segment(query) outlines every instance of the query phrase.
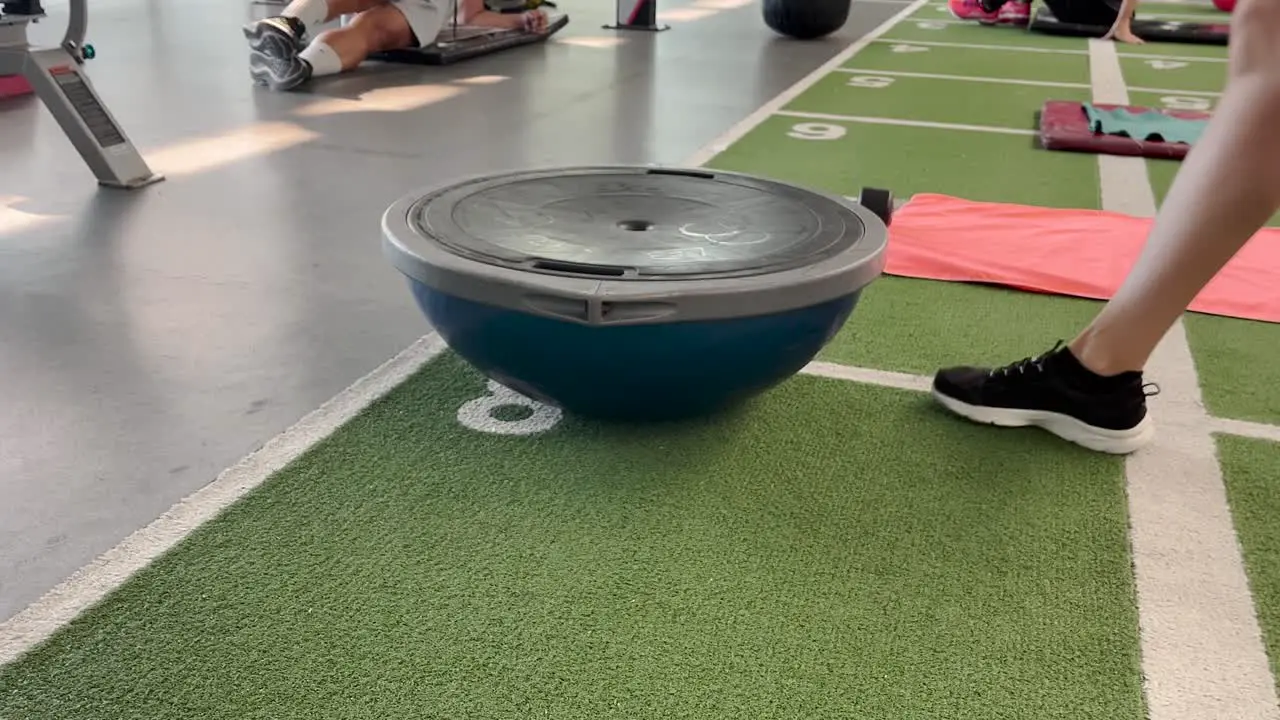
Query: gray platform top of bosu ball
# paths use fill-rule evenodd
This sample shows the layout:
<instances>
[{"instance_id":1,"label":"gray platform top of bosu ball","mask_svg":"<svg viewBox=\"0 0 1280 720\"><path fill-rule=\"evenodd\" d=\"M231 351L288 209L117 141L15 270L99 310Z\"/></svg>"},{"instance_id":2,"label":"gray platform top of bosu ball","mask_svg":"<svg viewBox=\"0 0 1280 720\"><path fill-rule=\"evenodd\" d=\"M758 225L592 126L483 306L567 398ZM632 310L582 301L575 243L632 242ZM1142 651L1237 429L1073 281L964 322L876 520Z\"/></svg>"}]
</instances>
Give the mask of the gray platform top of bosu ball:
<instances>
[{"instance_id":1,"label":"gray platform top of bosu ball","mask_svg":"<svg viewBox=\"0 0 1280 720\"><path fill-rule=\"evenodd\" d=\"M763 315L820 304L861 290L883 272L888 229L872 211L846 199L758 177L715 171L637 166L605 166L527 170L473 178L404 196L387 210L383 218L384 252L399 271L434 290L492 306L596 324L710 320Z\"/></svg>"}]
</instances>

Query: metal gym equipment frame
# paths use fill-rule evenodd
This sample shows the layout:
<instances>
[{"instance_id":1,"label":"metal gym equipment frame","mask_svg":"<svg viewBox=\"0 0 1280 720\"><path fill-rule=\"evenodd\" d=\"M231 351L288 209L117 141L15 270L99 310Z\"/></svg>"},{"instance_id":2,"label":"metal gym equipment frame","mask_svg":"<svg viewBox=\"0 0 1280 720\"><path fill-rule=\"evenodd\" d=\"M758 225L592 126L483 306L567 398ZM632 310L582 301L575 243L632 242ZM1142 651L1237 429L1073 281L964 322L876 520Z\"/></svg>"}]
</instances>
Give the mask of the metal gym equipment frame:
<instances>
[{"instance_id":1,"label":"metal gym equipment frame","mask_svg":"<svg viewBox=\"0 0 1280 720\"><path fill-rule=\"evenodd\" d=\"M614 25L605 25L604 29L658 32L668 30L668 25L658 25L656 20L657 8L657 0L616 0L616 21Z\"/></svg>"},{"instance_id":2,"label":"metal gym equipment frame","mask_svg":"<svg viewBox=\"0 0 1280 720\"><path fill-rule=\"evenodd\" d=\"M52 115L102 186L135 189L163 180L163 176L154 173L104 104L82 68L84 61L94 57L93 48L84 43L87 27L87 0L70 0L68 28L60 47L36 48L28 44L27 25L46 17L39 0L0 0L0 75L22 75Z\"/></svg>"}]
</instances>

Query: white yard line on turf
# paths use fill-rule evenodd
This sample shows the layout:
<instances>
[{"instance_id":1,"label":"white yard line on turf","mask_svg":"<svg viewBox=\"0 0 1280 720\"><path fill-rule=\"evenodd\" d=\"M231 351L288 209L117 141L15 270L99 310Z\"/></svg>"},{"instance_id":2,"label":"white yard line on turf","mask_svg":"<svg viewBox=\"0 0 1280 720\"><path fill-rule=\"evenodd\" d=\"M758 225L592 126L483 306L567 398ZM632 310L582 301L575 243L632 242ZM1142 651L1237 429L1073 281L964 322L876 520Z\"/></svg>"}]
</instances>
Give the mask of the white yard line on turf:
<instances>
[{"instance_id":1,"label":"white yard line on turf","mask_svg":"<svg viewBox=\"0 0 1280 720\"><path fill-rule=\"evenodd\" d=\"M776 116L804 119L867 124L874 124L904 127L914 127L945 130L1029 136L1036 135L1037 131L1031 129L975 125L940 122L911 120L907 119L865 116L857 116L797 111L777 111Z\"/></svg>"},{"instance_id":2,"label":"white yard line on turf","mask_svg":"<svg viewBox=\"0 0 1280 720\"><path fill-rule=\"evenodd\" d=\"M685 160L685 166L701 166L710 160L811 87L822 78L828 75L878 38L926 4L928 0L915 0L891 17L796 83Z\"/></svg>"},{"instance_id":3,"label":"white yard line on turf","mask_svg":"<svg viewBox=\"0 0 1280 720\"><path fill-rule=\"evenodd\" d=\"M1041 87L1048 87L1072 89L1087 89L1091 86L1086 83L1061 82L1024 79L958 75L919 72L889 71L878 69L862 69L853 67L836 68L836 72L859 75L912 78L938 80Z\"/></svg>"},{"instance_id":4,"label":"white yard line on turf","mask_svg":"<svg viewBox=\"0 0 1280 720\"><path fill-rule=\"evenodd\" d=\"M910 374L852 366L820 361L812 361L801 370L802 374L849 381L864 384L921 392L930 391L932 384L931 378Z\"/></svg>"},{"instance_id":5,"label":"white yard line on turf","mask_svg":"<svg viewBox=\"0 0 1280 720\"><path fill-rule=\"evenodd\" d=\"M1210 430L1218 434L1231 435L1275 442L1280 442L1280 426L1241 420L1210 417Z\"/></svg>"},{"instance_id":6,"label":"white yard line on turf","mask_svg":"<svg viewBox=\"0 0 1280 720\"><path fill-rule=\"evenodd\" d=\"M1143 675L1150 720L1188 720L1206 718L1241 720L1277 720L1280 710L1226 496L1209 417L1203 406L1197 370L1181 321L1161 341L1146 370L1163 391L1151 404L1160 428L1152 445L1126 458L1126 468L1134 572L1137 588ZM1142 215L1155 215L1156 205L1143 158L1099 155L1103 209ZM1127 104L1129 100L1114 42L1089 40L1093 102Z\"/></svg>"},{"instance_id":7,"label":"white yard line on turf","mask_svg":"<svg viewBox=\"0 0 1280 720\"><path fill-rule=\"evenodd\" d=\"M1016 78L956 75L949 74L885 70L881 69L866 69L850 66L836 68L836 72L855 75L895 77L982 83L1022 86L1044 87L1070 89L1088 89L1092 86L1087 83L1082 83L1036 80ZM1130 92L1176 96L1219 97L1220 92L1163 88L1139 87L1129 87Z\"/></svg>"},{"instance_id":8,"label":"white yard line on turf","mask_svg":"<svg viewBox=\"0 0 1280 720\"><path fill-rule=\"evenodd\" d=\"M888 44L907 47L911 46L1018 52L1059 55L1088 55L1088 51L1059 48L1045 48L1032 46L964 43L883 37L872 41L879 44ZM1192 63L1227 63L1225 58L1133 53L1119 53L1118 57L1129 59L1176 61Z\"/></svg>"},{"instance_id":9,"label":"white yard line on turf","mask_svg":"<svg viewBox=\"0 0 1280 720\"><path fill-rule=\"evenodd\" d=\"M444 350L446 344L433 332L358 381L220 475L213 481L172 507L159 518L138 531L45 594L40 599L0 625L0 666L13 661L95 604L196 530L345 424Z\"/></svg>"}]
</instances>

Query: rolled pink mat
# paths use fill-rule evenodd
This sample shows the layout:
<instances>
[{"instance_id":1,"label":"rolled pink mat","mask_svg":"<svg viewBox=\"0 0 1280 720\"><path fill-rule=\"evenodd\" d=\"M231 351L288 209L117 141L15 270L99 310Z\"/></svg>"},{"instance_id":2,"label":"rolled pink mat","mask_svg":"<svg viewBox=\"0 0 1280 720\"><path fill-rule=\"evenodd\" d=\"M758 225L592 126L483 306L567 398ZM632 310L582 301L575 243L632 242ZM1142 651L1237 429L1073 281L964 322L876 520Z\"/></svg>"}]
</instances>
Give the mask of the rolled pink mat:
<instances>
[{"instance_id":1,"label":"rolled pink mat","mask_svg":"<svg viewBox=\"0 0 1280 720\"><path fill-rule=\"evenodd\" d=\"M34 91L25 78L19 75L11 75L9 76L0 76L0 100L12 97L16 97L29 94Z\"/></svg>"}]
</instances>

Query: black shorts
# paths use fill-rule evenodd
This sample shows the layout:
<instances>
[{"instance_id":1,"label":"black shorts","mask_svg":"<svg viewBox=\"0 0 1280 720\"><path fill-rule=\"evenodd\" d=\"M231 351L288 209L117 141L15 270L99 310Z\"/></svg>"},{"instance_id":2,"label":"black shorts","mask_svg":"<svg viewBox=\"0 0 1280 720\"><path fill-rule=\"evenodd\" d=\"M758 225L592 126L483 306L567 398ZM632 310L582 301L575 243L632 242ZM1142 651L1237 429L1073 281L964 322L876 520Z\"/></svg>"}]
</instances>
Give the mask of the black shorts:
<instances>
[{"instance_id":1,"label":"black shorts","mask_svg":"<svg viewBox=\"0 0 1280 720\"><path fill-rule=\"evenodd\" d=\"M1118 17L1121 4L1118 0L1043 0L1058 21L1073 24L1110 27Z\"/></svg>"}]
</instances>

